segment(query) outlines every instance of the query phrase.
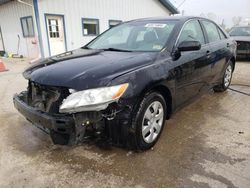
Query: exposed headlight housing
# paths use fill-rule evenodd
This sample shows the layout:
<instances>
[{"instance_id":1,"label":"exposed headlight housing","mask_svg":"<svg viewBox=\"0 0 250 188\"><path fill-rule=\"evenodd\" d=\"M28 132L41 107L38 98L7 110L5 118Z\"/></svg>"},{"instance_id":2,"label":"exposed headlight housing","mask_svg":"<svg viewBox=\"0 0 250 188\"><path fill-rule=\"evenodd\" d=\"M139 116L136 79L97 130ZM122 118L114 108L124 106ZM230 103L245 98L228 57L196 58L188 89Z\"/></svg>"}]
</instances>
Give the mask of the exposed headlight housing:
<instances>
[{"instance_id":1,"label":"exposed headlight housing","mask_svg":"<svg viewBox=\"0 0 250 188\"><path fill-rule=\"evenodd\" d=\"M109 104L115 101L118 101L120 97L124 94L127 89L129 84L125 83L120 85L107 87L92 89L75 92L71 89L70 95L65 99L60 107L59 112L62 113L73 113L87 111L98 111L106 109Z\"/></svg>"}]
</instances>

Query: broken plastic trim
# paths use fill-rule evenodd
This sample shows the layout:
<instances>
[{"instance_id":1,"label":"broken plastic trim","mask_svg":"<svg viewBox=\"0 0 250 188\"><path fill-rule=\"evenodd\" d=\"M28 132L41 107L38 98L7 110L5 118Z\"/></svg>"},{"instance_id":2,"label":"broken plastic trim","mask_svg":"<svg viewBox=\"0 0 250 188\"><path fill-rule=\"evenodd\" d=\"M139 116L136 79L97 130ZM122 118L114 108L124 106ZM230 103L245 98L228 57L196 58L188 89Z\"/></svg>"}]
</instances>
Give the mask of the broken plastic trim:
<instances>
[{"instance_id":1,"label":"broken plastic trim","mask_svg":"<svg viewBox=\"0 0 250 188\"><path fill-rule=\"evenodd\" d=\"M85 90L73 93L63 100L59 110L60 113L73 113L91 111L98 111L105 110L108 106L110 104L118 101L120 97L124 94L127 89L129 84L125 83L120 85L105 87L86 90Z\"/></svg>"},{"instance_id":2,"label":"broken plastic trim","mask_svg":"<svg viewBox=\"0 0 250 188\"><path fill-rule=\"evenodd\" d=\"M74 114L72 113L82 112L97 111L105 110L108 106L110 104L116 101L110 101L108 102L96 105L90 105L77 107L70 109L60 109L59 112L62 113L67 113Z\"/></svg>"}]
</instances>

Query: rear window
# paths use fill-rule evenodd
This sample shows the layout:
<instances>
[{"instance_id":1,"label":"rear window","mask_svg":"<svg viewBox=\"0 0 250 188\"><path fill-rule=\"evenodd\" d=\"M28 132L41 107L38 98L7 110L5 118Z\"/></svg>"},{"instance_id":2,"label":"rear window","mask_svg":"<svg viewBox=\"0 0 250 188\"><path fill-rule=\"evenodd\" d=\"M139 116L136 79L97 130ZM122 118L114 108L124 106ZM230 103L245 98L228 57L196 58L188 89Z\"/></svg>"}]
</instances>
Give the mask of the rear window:
<instances>
[{"instance_id":1,"label":"rear window","mask_svg":"<svg viewBox=\"0 0 250 188\"><path fill-rule=\"evenodd\" d=\"M221 39L226 39L227 38L223 32L222 32L220 28L218 28L219 34Z\"/></svg>"},{"instance_id":2,"label":"rear window","mask_svg":"<svg viewBox=\"0 0 250 188\"><path fill-rule=\"evenodd\" d=\"M203 24L208 36L208 39L210 43L213 42L219 41L220 40L220 36L216 25L214 23L207 21L203 20L202 23Z\"/></svg>"}]
</instances>

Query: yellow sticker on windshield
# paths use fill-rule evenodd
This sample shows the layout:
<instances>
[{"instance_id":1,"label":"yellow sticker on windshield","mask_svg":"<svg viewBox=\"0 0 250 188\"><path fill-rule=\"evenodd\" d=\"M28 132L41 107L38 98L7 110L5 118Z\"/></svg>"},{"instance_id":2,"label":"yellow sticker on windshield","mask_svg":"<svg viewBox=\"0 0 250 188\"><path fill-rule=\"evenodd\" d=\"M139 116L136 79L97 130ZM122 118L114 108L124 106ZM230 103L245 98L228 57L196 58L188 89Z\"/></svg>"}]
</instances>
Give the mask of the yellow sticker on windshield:
<instances>
[{"instance_id":1,"label":"yellow sticker on windshield","mask_svg":"<svg viewBox=\"0 0 250 188\"><path fill-rule=\"evenodd\" d=\"M163 28L167 25L166 24L154 23L149 23L145 25L145 27L152 28Z\"/></svg>"}]
</instances>

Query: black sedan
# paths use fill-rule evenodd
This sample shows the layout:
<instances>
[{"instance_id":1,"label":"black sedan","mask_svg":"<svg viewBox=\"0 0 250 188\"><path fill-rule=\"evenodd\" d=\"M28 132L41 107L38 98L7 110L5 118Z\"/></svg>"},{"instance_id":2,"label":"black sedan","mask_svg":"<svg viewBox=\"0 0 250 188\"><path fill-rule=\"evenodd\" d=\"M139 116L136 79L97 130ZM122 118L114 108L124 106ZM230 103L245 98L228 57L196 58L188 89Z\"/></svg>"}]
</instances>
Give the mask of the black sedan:
<instances>
[{"instance_id":1,"label":"black sedan","mask_svg":"<svg viewBox=\"0 0 250 188\"><path fill-rule=\"evenodd\" d=\"M236 50L236 45L224 31L212 21L203 18L193 17L169 17L165 18L152 18L135 20L124 23L110 29L97 37L84 47L42 60L26 70L22 75L29 81L28 90L14 96L14 105L28 120L49 134L55 144L76 144L89 139L95 139L138 150L146 150L153 146L159 138L163 129L165 122L176 111L211 89L217 92L223 92L229 87L235 66Z\"/></svg>"},{"instance_id":2,"label":"black sedan","mask_svg":"<svg viewBox=\"0 0 250 188\"><path fill-rule=\"evenodd\" d=\"M237 43L237 58L250 58L250 26L239 26L237 27L233 27L229 33L233 40L234 39Z\"/></svg>"}]
</instances>

